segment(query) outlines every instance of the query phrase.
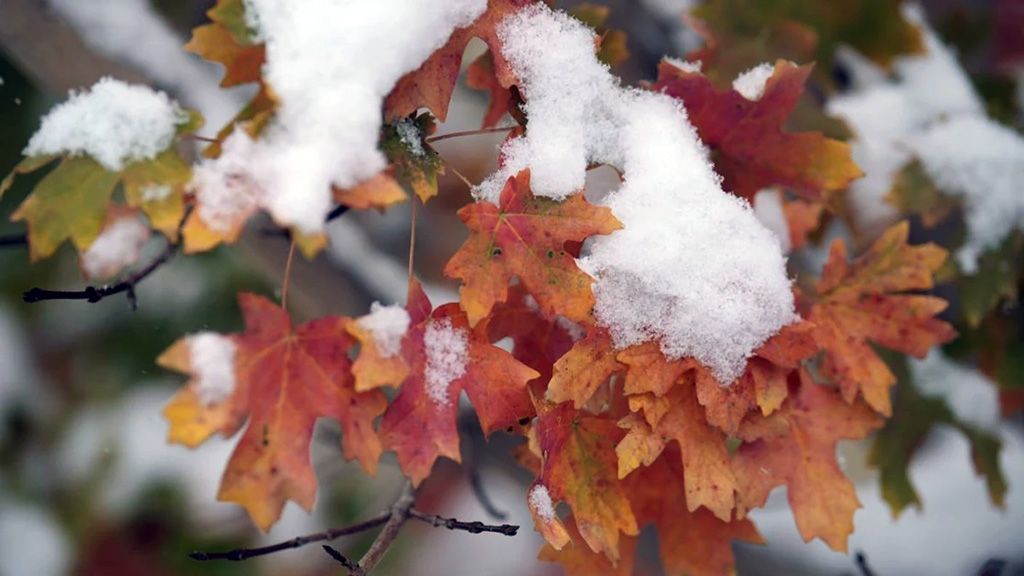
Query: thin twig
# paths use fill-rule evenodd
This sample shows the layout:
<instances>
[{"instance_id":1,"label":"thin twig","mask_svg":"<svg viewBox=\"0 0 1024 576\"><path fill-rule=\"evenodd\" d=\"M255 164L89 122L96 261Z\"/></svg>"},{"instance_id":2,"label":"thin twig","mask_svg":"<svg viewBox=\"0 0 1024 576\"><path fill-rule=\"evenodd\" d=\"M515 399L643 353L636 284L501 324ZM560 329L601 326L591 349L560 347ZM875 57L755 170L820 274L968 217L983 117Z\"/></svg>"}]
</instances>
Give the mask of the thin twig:
<instances>
[{"instance_id":1,"label":"thin twig","mask_svg":"<svg viewBox=\"0 0 1024 576\"><path fill-rule=\"evenodd\" d=\"M243 548L222 552L209 552L195 551L189 554L190 559L201 561L218 560L240 561L285 550L298 548L314 542L329 541L342 537L367 531L385 524L391 517L392 513L388 512L358 523L343 527L330 529L322 532L296 537L289 540L259 548Z\"/></svg>"},{"instance_id":2,"label":"thin twig","mask_svg":"<svg viewBox=\"0 0 1024 576\"><path fill-rule=\"evenodd\" d=\"M23 301L30 303L52 300L85 300L91 303L96 303L110 296L125 292L132 311L137 310L136 286L169 260L177 251L180 244L168 239L164 248L159 255L146 266L117 283L98 287L88 286L81 290L75 291L52 290L35 287L23 293ZM183 226L191 211L191 206L185 212L178 228L178 236L180 237Z\"/></svg>"},{"instance_id":3,"label":"thin twig","mask_svg":"<svg viewBox=\"0 0 1024 576\"><path fill-rule=\"evenodd\" d=\"M475 534L487 532L501 534L507 536L516 536L520 526L507 524L497 525L489 525L478 521L470 522L465 522L450 518L446 518L436 515L426 514L415 509L411 509L409 513L410 517L435 527L442 527L452 530L457 530L469 532Z\"/></svg>"},{"instance_id":4,"label":"thin twig","mask_svg":"<svg viewBox=\"0 0 1024 576\"><path fill-rule=\"evenodd\" d=\"M274 227L266 227L261 230L261 233L265 236L274 236L284 238L290 238L291 234L290 230L284 228ZM343 215L350 210L350 207L345 205L338 205L329 212L328 213L325 218L325 223L328 223Z\"/></svg>"},{"instance_id":5,"label":"thin twig","mask_svg":"<svg viewBox=\"0 0 1024 576\"><path fill-rule=\"evenodd\" d=\"M410 238L408 252L408 271L407 269L408 282L412 282L413 276L416 233L416 219L417 213L416 200L414 197L411 201L410 232Z\"/></svg>"},{"instance_id":6,"label":"thin twig","mask_svg":"<svg viewBox=\"0 0 1024 576\"><path fill-rule=\"evenodd\" d=\"M471 190L474 188L474 184L465 176L453 166L442 158L442 162L444 163L446 170L450 170L456 177L462 181L464 185Z\"/></svg>"},{"instance_id":7,"label":"thin twig","mask_svg":"<svg viewBox=\"0 0 1024 576\"><path fill-rule=\"evenodd\" d=\"M17 234L11 235L0 236L0 247L22 247L28 245L28 240L26 234Z\"/></svg>"},{"instance_id":8,"label":"thin twig","mask_svg":"<svg viewBox=\"0 0 1024 576\"><path fill-rule=\"evenodd\" d=\"M505 127L500 127L463 131L449 133L425 138L425 142L430 143L455 138L474 135L478 135L499 132L507 132L515 129L519 126L503 126Z\"/></svg>"},{"instance_id":9,"label":"thin twig","mask_svg":"<svg viewBox=\"0 0 1024 576\"><path fill-rule=\"evenodd\" d=\"M294 238L291 241L284 271L283 276L281 294L281 308L287 310L287 299L290 280L290 274L296 246L296 242Z\"/></svg>"},{"instance_id":10,"label":"thin twig","mask_svg":"<svg viewBox=\"0 0 1024 576\"><path fill-rule=\"evenodd\" d=\"M855 556L855 561L858 568L862 576L875 576L875 574L868 564L866 556L863 551L856 551Z\"/></svg>"},{"instance_id":11,"label":"thin twig","mask_svg":"<svg viewBox=\"0 0 1024 576\"><path fill-rule=\"evenodd\" d=\"M366 574L359 565L334 548L328 545L322 545L323 550L332 558L346 568L351 576L362 576Z\"/></svg>"},{"instance_id":12,"label":"thin twig","mask_svg":"<svg viewBox=\"0 0 1024 576\"><path fill-rule=\"evenodd\" d=\"M181 138L194 140L211 143L217 143L218 139L206 137L194 134L186 134L181 136L183 137Z\"/></svg>"},{"instance_id":13,"label":"thin twig","mask_svg":"<svg viewBox=\"0 0 1024 576\"><path fill-rule=\"evenodd\" d=\"M383 557L403 526L410 516L410 512L415 501L415 492L411 482L407 480L404 485L401 494L392 506L389 519L368 550L359 561L358 565L365 574L373 570Z\"/></svg>"}]
</instances>

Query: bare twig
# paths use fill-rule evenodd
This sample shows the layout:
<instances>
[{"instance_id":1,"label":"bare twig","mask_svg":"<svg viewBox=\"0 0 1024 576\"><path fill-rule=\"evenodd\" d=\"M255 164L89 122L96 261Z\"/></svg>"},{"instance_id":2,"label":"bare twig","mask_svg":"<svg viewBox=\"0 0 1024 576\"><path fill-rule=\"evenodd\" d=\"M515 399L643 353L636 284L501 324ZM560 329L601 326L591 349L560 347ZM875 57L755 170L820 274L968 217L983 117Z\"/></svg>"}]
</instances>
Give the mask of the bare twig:
<instances>
[{"instance_id":1,"label":"bare twig","mask_svg":"<svg viewBox=\"0 0 1024 576\"><path fill-rule=\"evenodd\" d=\"M0 236L0 247L20 247L27 246L28 244L27 236L24 234L16 234L10 235Z\"/></svg>"},{"instance_id":2,"label":"bare twig","mask_svg":"<svg viewBox=\"0 0 1024 576\"><path fill-rule=\"evenodd\" d=\"M445 518L440 516L423 513L413 508L409 513L410 517L435 527L442 527L452 530L457 530L464 531L475 534L484 533L495 533L507 536L515 536L518 532L519 526L507 524L497 525L489 525L478 521L470 522L465 522L450 518Z\"/></svg>"},{"instance_id":3,"label":"bare twig","mask_svg":"<svg viewBox=\"0 0 1024 576\"><path fill-rule=\"evenodd\" d=\"M243 548L222 552L209 552L195 551L189 554L190 558L200 561L219 560L240 561L285 550L298 548L314 542L330 541L342 537L367 531L385 524L392 517L388 512L358 523L343 527L331 529L321 532L298 537L268 546L257 548Z\"/></svg>"},{"instance_id":4,"label":"bare twig","mask_svg":"<svg viewBox=\"0 0 1024 576\"><path fill-rule=\"evenodd\" d=\"M855 561L858 568L862 576L875 576L875 574L868 564L866 554L862 551L856 551L855 556Z\"/></svg>"},{"instance_id":5,"label":"bare twig","mask_svg":"<svg viewBox=\"0 0 1024 576\"><path fill-rule=\"evenodd\" d=\"M168 239L164 249L149 264L115 284L99 286L88 286L82 290L74 291L52 290L35 287L23 293L23 301L30 303L52 300L85 300L91 303L96 303L110 296L125 292L132 311L137 310L136 286L169 260L178 250L179 244ZM178 228L178 235L180 238L182 229L192 209L188 207L184 214Z\"/></svg>"},{"instance_id":6,"label":"bare twig","mask_svg":"<svg viewBox=\"0 0 1024 576\"><path fill-rule=\"evenodd\" d=\"M322 545L323 550L333 559L346 568L351 576L363 576L365 573L359 565L351 560L339 551L336 549L328 545Z\"/></svg>"},{"instance_id":7,"label":"bare twig","mask_svg":"<svg viewBox=\"0 0 1024 576\"><path fill-rule=\"evenodd\" d=\"M391 507L389 519L370 547L357 564L364 574L372 571L381 560L405 523L410 516L410 512L415 501L415 492L411 482L406 480L401 493L399 497Z\"/></svg>"},{"instance_id":8,"label":"bare twig","mask_svg":"<svg viewBox=\"0 0 1024 576\"><path fill-rule=\"evenodd\" d=\"M519 126L503 126L505 127L500 127L463 131L455 132L428 137L424 139L426 143L431 143L448 139L474 135L502 132L507 132L513 130Z\"/></svg>"}]
</instances>

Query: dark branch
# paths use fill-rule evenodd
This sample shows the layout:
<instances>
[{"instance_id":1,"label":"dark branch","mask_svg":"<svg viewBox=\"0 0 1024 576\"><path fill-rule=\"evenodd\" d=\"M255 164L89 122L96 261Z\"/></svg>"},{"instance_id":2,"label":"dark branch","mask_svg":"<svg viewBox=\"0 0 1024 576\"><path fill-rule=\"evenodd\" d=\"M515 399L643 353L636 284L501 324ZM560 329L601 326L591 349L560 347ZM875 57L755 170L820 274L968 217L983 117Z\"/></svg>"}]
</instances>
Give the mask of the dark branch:
<instances>
[{"instance_id":1,"label":"dark branch","mask_svg":"<svg viewBox=\"0 0 1024 576\"><path fill-rule=\"evenodd\" d=\"M290 238L291 234L290 230L282 228L272 227L266 227L261 230L262 234L266 236L286 238ZM340 217L350 210L349 206L340 204L327 213L325 219L325 223L328 223Z\"/></svg>"},{"instance_id":2,"label":"dark branch","mask_svg":"<svg viewBox=\"0 0 1024 576\"><path fill-rule=\"evenodd\" d=\"M366 573L359 565L348 558L338 550L328 545L323 545L322 547L327 554L347 569L352 576L362 576Z\"/></svg>"},{"instance_id":3,"label":"dark branch","mask_svg":"<svg viewBox=\"0 0 1024 576\"><path fill-rule=\"evenodd\" d=\"M858 568L862 576L875 576L875 574L868 564L867 559L865 553L861 551L857 551L855 555L855 561Z\"/></svg>"},{"instance_id":4,"label":"dark branch","mask_svg":"<svg viewBox=\"0 0 1024 576\"><path fill-rule=\"evenodd\" d=\"M409 517L415 500L415 491L410 480L406 480L400 495L391 507L389 519L370 547L357 564L360 572L353 572L353 576L360 576L373 570L383 557Z\"/></svg>"},{"instance_id":5,"label":"dark branch","mask_svg":"<svg viewBox=\"0 0 1024 576\"><path fill-rule=\"evenodd\" d=\"M20 247L27 246L28 244L27 236L23 234L0 236L0 247Z\"/></svg>"},{"instance_id":6,"label":"dark branch","mask_svg":"<svg viewBox=\"0 0 1024 576\"><path fill-rule=\"evenodd\" d=\"M520 526L507 524L497 525L489 525L478 521L470 522L465 522L450 518L446 518L436 515L426 514L414 509L410 511L410 517L428 524L435 527L442 527L452 530L459 530L469 532L474 534L485 533L495 533L507 536L515 536Z\"/></svg>"},{"instance_id":7,"label":"dark branch","mask_svg":"<svg viewBox=\"0 0 1024 576\"><path fill-rule=\"evenodd\" d=\"M135 290L137 285L169 260L177 251L180 244L166 239L165 248L148 265L115 284L97 287L90 286L78 291L51 290L35 287L23 293L23 300L27 303L32 303L51 300L85 300L91 303L96 303L107 297L125 292L130 306L133 311L137 309L137 302ZM186 209L178 228L179 239L183 228L192 208Z\"/></svg>"},{"instance_id":8,"label":"dark branch","mask_svg":"<svg viewBox=\"0 0 1024 576\"><path fill-rule=\"evenodd\" d=\"M311 543L334 540L338 538L363 532L385 525L391 516L389 512L361 522L343 527L330 529L322 532L298 537L268 546L257 548L243 548L222 552L209 552L195 551L189 554L190 558L201 561L218 560L240 561L285 550L298 548Z\"/></svg>"}]
</instances>

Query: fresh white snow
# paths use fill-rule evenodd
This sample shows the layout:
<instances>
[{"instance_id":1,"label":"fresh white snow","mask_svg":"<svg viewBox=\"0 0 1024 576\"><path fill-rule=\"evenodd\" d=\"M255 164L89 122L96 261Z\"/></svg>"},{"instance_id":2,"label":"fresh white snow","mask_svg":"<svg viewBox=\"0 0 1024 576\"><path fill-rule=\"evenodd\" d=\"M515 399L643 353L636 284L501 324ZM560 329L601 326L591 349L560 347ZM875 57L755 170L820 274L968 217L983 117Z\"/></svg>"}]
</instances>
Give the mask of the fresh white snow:
<instances>
[{"instance_id":1,"label":"fresh white snow","mask_svg":"<svg viewBox=\"0 0 1024 576\"><path fill-rule=\"evenodd\" d=\"M162 184L151 184L142 188L141 193L141 198L143 202L159 202L168 198L172 194L173 189L170 185Z\"/></svg>"},{"instance_id":2,"label":"fresh white snow","mask_svg":"<svg viewBox=\"0 0 1024 576\"><path fill-rule=\"evenodd\" d=\"M81 266L88 278L105 278L113 276L137 261L143 247L151 235L149 228L140 216L129 213L109 223L101 233L81 256Z\"/></svg>"},{"instance_id":3,"label":"fresh white snow","mask_svg":"<svg viewBox=\"0 0 1024 576\"><path fill-rule=\"evenodd\" d=\"M384 306L377 302L372 302L370 314L360 317L357 323L365 329L370 331L378 351L385 358L393 357L399 353L402 340L409 327L410 319L408 312L402 307L397 305Z\"/></svg>"},{"instance_id":4,"label":"fresh white snow","mask_svg":"<svg viewBox=\"0 0 1024 576\"><path fill-rule=\"evenodd\" d=\"M555 508L552 499L548 490L543 484L535 484L529 492L528 500L530 507L542 520L550 521L556 518Z\"/></svg>"},{"instance_id":5,"label":"fresh white snow","mask_svg":"<svg viewBox=\"0 0 1024 576\"><path fill-rule=\"evenodd\" d=\"M943 399L957 419L963 423L981 430L997 433L1001 419L999 397L996 384L975 369L968 368L946 358L940 349L934 349L922 360L909 358L913 384L925 396Z\"/></svg>"},{"instance_id":6,"label":"fresh white snow","mask_svg":"<svg viewBox=\"0 0 1024 576\"><path fill-rule=\"evenodd\" d=\"M760 190L754 197L753 202L754 214L761 223L776 236L783 253L788 254L791 250L791 242L789 226L784 212L781 192L773 189Z\"/></svg>"},{"instance_id":7,"label":"fresh white snow","mask_svg":"<svg viewBox=\"0 0 1024 576\"><path fill-rule=\"evenodd\" d=\"M433 402L440 406L448 406L451 401L449 397L449 387L452 382L460 378L465 374L468 362L468 334L466 329L453 327L448 318L440 320L429 320L424 335L424 344L427 360L425 371L426 391Z\"/></svg>"},{"instance_id":8,"label":"fresh white snow","mask_svg":"<svg viewBox=\"0 0 1024 576\"><path fill-rule=\"evenodd\" d=\"M767 80L771 77L774 71L774 67L770 64L766 63L762 63L742 73L735 78L732 85L734 90L738 92L746 99L752 101L756 101L760 99L764 92Z\"/></svg>"},{"instance_id":9,"label":"fresh white snow","mask_svg":"<svg viewBox=\"0 0 1024 576\"><path fill-rule=\"evenodd\" d=\"M530 120L528 134L503 146L503 166L473 192L479 199L495 202L507 177L529 167L534 194L559 199L582 189L588 163L608 163L625 170L625 183L603 200L625 227L610 235L591 238L585 246L579 265L595 279L596 319L609 329L618 348L656 339L670 358L692 356L708 366L723 384L731 383L742 371L753 350L796 316L779 241L755 217L748 203L724 192L708 157L682 107L668 96L624 89L594 55L592 31L566 15L539 6L514 14L498 26L504 53L520 82Z\"/></svg>"},{"instance_id":10,"label":"fresh white snow","mask_svg":"<svg viewBox=\"0 0 1024 576\"><path fill-rule=\"evenodd\" d=\"M67 101L58 105L43 118L40 129L34 134L24 152L26 156L50 154L88 155L109 170L120 171L129 162L154 158L157 154L170 146L174 138L177 126L188 118L178 105L165 94L145 86L131 85L105 76L89 89L79 92L72 91Z\"/></svg>"},{"instance_id":11,"label":"fresh white snow","mask_svg":"<svg viewBox=\"0 0 1024 576\"><path fill-rule=\"evenodd\" d=\"M203 332L190 336L189 343L191 368L195 377L195 391L203 405L212 406L224 401L233 393L236 385L235 364L236 346L230 338L211 332Z\"/></svg>"},{"instance_id":12,"label":"fresh white snow","mask_svg":"<svg viewBox=\"0 0 1024 576\"><path fill-rule=\"evenodd\" d=\"M852 142L854 158L867 175L851 185L849 199L859 226L874 234L897 217L896 211L884 199L891 189L894 175L914 158L919 159L928 175L945 194L962 197L968 234L964 246L956 255L961 268L968 273L975 272L978 258L985 250L995 247L1012 229L1024 227L1024 197L1018 185L1024 173L1024 141L1019 134L987 118L983 105L953 53L936 37L918 9L908 4L907 17L925 31L926 54L898 58L894 64L897 82L868 81L863 88L833 99L827 109L847 121L858 137ZM859 76L880 77L861 60L847 55L846 60L854 63Z\"/></svg>"},{"instance_id":13,"label":"fresh white snow","mask_svg":"<svg viewBox=\"0 0 1024 576\"><path fill-rule=\"evenodd\" d=\"M433 52L442 46L456 28L471 24L486 8L486 0L451 0L447 2L354 0L345 3L332 0L245 0L247 15L266 44L267 61L262 74L280 100L278 112L256 142L245 146L227 147L219 159L208 161L208 171L220 171L237 178L237 167L244 167L246 184L257 190L253 193L278 222L312 233L321 231L331 198L331 185L349 188L379 173L387 162L377 147L383 99L402 75L416 69ZM238 130L228 140L244 137ZM207 174L206 183L218 181Z\"/></svg>"}]
</instances>

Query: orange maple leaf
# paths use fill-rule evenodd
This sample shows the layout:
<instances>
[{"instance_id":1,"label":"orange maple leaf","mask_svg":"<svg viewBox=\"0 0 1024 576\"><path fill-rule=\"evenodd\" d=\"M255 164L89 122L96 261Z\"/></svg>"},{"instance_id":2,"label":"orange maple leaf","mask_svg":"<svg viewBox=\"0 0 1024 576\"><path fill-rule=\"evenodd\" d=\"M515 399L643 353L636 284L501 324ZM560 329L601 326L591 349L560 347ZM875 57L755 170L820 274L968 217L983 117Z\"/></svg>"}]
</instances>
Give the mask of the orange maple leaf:
<instances>
[{"instance_id":1,"label":"orange maple leaf","mask_svg":"<svg viewBox=\"0 0 1024 576\"><path fill-rule=\"evenodd\" d=\"M163 413L170 423L169 439L194 448L216 433L229 438L248 420L248 425L230 459L217 498L244 506L256 525L265 531L278 520L286 500L293 500L309 511L316 497L316 478L310 463L309 444L316 419L323 416L336 418L342 425L342 444L345 458L358 459L368 473L375 474L382 448L372 423L386 408L386 397L379 391L355 392L347 353L354 343L346 331L347 318L329 317L310 322L294 329L286 312L265 298L250 294L240 294L239 303L246 321L246 331L229 337L237 349L234 363L236 386L227 399L208 404L201 400L196 376L169 403ZM161 366L185 373L195 373L187 337L177 342L157 360Z\"/></svg>"},{"instance_id":2,"label":"orange maple leaf","mask_svg":"<svg viewBox=\"0 0 1024 576\"><path fill-rule=\"evenodd\" d=\"M511 352L516 359L539 372L540 376L532 381L530 385L539 387L539 394L548 385L556 362L566 354L574 345L573 336L569 331L570 325L555 318L546 317L536 304L535 300L525 290L520 282L509 288L508 297L504 303L495 306L487 319L487 332L491 341L495 342L507 337L512 339L513 345Z\"/></svg>"},{"instance_id":3,"label":"orange maple leaf","mask_svg":"<svg viewBox=\"0 0 1024 576\"><path fill-rule=\"evenodd\" d=\"M781 410L767 417L756 414L744 421L737 435L744 441L733 457L732 465L738 482L738 511L741 517L748 509L763 506L772 488L785 484L788 490L788 498L800 533L806 542L818 536L836 551L846 551L846 539L853 530L853 514L860 505L854 487L841 470L836 460L836 443L842 439L861 439L882 425L882 419L861 401L849 405L834 390L815 383L805 370L801 369L793 378L798 389L788 397Z\"/></svg>"},{"instance_id":4,"label":"orange maple leaf","mask_svg":"<svg viewBox=\"0 0 1024 576\"><path fill-rule=\"evenodd\" d=\"M946 259L946 251L933 244L911 246L907 244L909 225L904 221L892 227L876 241L868 251L849 264L845 246L839 239L832 243L829 259L817 287L818 300L811 308L809 320L815 324L815 339L825 351L824 374L835 381L848 403L860 393L869 405L881 414L891 415L890 389L897 380L868 342L922 358L932 346L950 341L956 336L955 330L947 323L934 317L947 307L946 301L935 296L898 294L906 291L931 289L933 282L933 275Z\"/></svg>"},{"instance_id":5,"label":"orange maple leaf","mask_svg":"<svg viewBox=\"0 0 1024 576\"><path fill-rule=\"evenodd\" d=\"M563 500L571 510L580 534L592 551L604 554L614 565L619 559L620 533L636 535L638 530L625 489L616 476L616 458L614 447L623 434L612 419L578 411L569 403L540 407L535 429L536 440L541 456L540 476L530 490L529 504L537 528L553 547L561 550L569 541L568 532L554 513L552 504ZM536 495L542 491L543 497Z\"/></svg>"},{"instance_id":6,"label":"orange maple leaf","mask_svg":"<svg viewBox=\"0 0 1024 576\"><path fill-rule=\"evenodd\" d=\"M483 201L464 207L458 213L472 233L445 268L445 275L462 280L459 298L472 326L490 313L495 304L507 300L510 279L516 275L528 292L535 297L541 310L550 316L561 315L575 321L586 321L595 303L591 287L593 279L577 267L574 257L566 249L566 243L579 242L594 234L607 234L622 227L608 208L590 205L579 192L560 202L534 196L529 187L529 172L525 170L508 180L502 191L498 205Z\"/></svg>"},{"instance_id":7,"label":"orange maple leaf","mask_svg":"<svg viewBox=\"0 0 1024 576\"><path fill-rule=\"evenodd\" d=\"M485 434L516 424L520 419L532 416L534 411L526 384L540 374L519 362L509 353L492 345L486 335L486 326L482 324L475 330L470 328L466 316L456 304L447 304L430 312L430 303L417 282L412 282L409 293L411 325L402 345L401 356L410 369L398 395L388 407L381 424L380 435L385 447L395 451L402 471L417 485L428 476L435 461L441 455L460 462L459 439L456 423L459 395L464 389L474 407Z\"/></svg>"},{"instance_id":8,"label":"orange maple leaf","mask_svg":"<svg viewBox=\"0 0 1024 576\"><path fill-rule=\"evenodd\" d=\"M554 363L552 377L546 392L546 400L557 403L572 401L577 409L582 408L590 399L601 385L605 383L613 374L621 371L624 367L616 358L616 352L612 344L611 338L607 331L596 327L590 327L585 337L575 343L571 349Z\"/></svg>"},{"instance_id":9,"label":"orange maple leaf","mask_svg":"<svg viewBox=\"0 0 1024 576\"><path fill-rule=\"evenodd\" d=\"M739 196L749 199L761 189L775 185L785 186L813 200L821 198L823 194L842 189L863 174L852 160L849 144L825 137L817 132L785 133L781 128L798 101L812 67L778 60L759 100L750 101L734 89L718 90L702 73L683 69L664 59L659 66L658 80L652 88L681 100L702 141L711 148L717 171L724 177L724 188Z\"/></svg>"},{"instance_id":10,"label":"orange maple leaf","mask_svg":"<svg viewBox=\"0 0 1024 576\"><path fill-rule=\"evenodd\" d=\"M265 48L263 44L255 41L249 32L244 15L243 0L219 0L215 6L206 12L212 23L202 25L193 29L190 41L185 45L185 49L209 61L221 64L225 67L225 74L220 86L227 87L259 81L265 58Z\"/></svg>"}]
</instances>

